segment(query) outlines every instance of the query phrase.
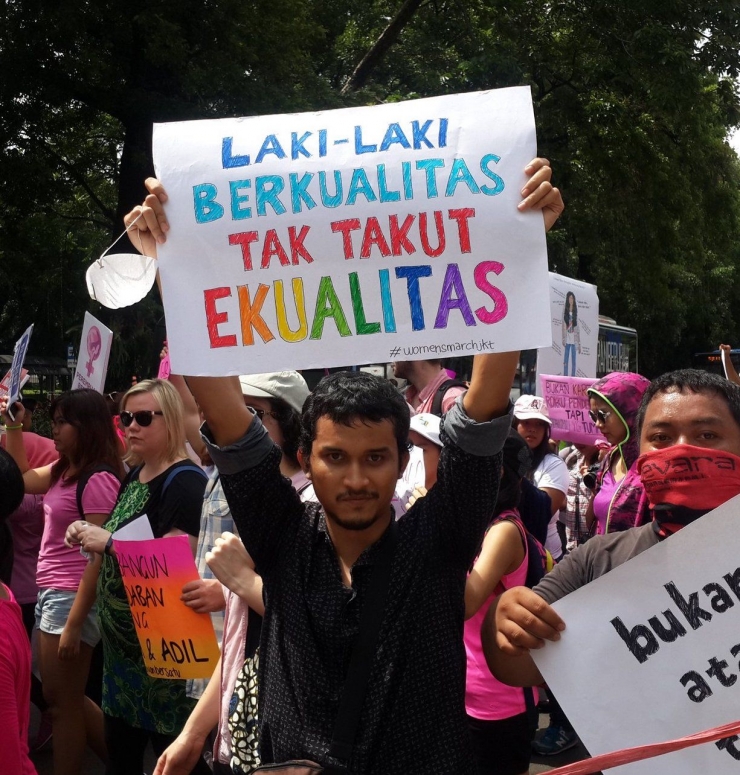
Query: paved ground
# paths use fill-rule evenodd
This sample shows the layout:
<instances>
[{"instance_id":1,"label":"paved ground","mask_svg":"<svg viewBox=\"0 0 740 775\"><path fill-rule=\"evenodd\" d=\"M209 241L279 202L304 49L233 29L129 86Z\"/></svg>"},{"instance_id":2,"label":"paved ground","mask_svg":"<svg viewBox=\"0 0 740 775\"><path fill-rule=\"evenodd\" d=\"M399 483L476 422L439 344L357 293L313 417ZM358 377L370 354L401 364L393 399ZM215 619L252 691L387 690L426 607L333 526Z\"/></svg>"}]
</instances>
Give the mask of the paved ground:
<instances>
[{"instance_id":1,"label":"paved ground","mask_svg":"<svg viewBox=\"0 0 740 775\"><path fill-rule=\"evenodd\" d=\"M580 745L558 756L542 758L534 756L530 770L531 775L537 775L547 772L556 767L586 758L587 754L584 748ZM39 775L53 775L52 753L50 745L32 755ZM83 770L83 775L103 775L104 767L93 753L88 749ZM156 761L150 749L145 765L145 775L150 775L153 771ZM540 723L541 727L548 723L548 716L540 716Z\"/></svg>"}]
</instances>

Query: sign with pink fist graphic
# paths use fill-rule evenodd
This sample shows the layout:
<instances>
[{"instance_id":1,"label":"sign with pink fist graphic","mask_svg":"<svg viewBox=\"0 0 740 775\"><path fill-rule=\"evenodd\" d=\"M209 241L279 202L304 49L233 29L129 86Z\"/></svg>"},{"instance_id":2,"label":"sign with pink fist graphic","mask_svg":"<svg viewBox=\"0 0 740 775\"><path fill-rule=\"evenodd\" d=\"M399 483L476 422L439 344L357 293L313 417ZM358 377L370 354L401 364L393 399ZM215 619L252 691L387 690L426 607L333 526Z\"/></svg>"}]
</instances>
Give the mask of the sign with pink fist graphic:
<instances>
[{"instance_id":1,"label":"sign with pink fist graphic","mask_svg":"<svg viewBox=\"0 0 740 775\"><path fill-rule=\"evenodd\" d=\"M113 332L104 325L88 312L86 312L84 322L77 363L77 368L71 389L89 388L104 394L105 382L113 336Z\"/></svg>"}]
</instances>

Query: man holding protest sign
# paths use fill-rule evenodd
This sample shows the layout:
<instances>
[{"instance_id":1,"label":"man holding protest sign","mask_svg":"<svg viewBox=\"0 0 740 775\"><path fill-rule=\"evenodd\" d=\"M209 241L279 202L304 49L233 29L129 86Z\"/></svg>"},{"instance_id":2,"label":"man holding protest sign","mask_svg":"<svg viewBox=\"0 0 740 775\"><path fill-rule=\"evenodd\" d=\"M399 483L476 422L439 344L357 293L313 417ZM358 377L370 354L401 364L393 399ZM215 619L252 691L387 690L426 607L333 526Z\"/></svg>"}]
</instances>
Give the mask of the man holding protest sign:
<instances>
[{"instance_id":1,"label":"man holding protest sign","mask_svg":"<svg viewBox=\"0 0 740 775\"><path fill-rule=\"evenodd\" d=\"M470 773L474 768L467 737L464 705L465 659L462 641L465 575L478 549L494 503L501 464L499 452L509 431L508 397L519 353L500 353L475 357L470 389L449 412L444 422L438 484L393 527L391 500L397 479L406 464L409 417L405 402L390 384L364 373L336 374L322 381L304 410L301 461L314 486L320 504L302 504L278 469L280 453L268 439L259 419L245 408L237 378L189 377L189 384L206 417L212 458L219 468L235 522L263 577L266 606L260 671L263 763L307 756L329 766L345 761L352 773ZM329 754L346 673L375 569L393 542L389 585L358 732L349 748ZM141 235L144 251L152 255L169 230L162 206L167 197L158 181L148 180L149 198L125 218ZM537 159L529 165L520 210L543 210L548 229L562 212L562 198L549 182L551 174L548 161ZM157 772L185 773L189 762L168 760L166 751Z\"/></svg>"},{"instance_id":2,"label":"man holding protest sign","mask_svg":"<svg viewBox=\"0 0 740 775\"><path fill-rule=\"evenodd\" d=\"M483 627L484 645L489 666L496 676L513 685L528 686L540 684L543 680L529 652L544 646L546 641L558 641L566 625L550 605L645 551L740 493L740 388L716 375L697 370L683 370L667 374L653 381L644 394L637 420L642 455L637 463L653 517L652 523L621 532L595 537L567 557L533 590L520 587L507 591L492 609ZM696 475L687 476L685 464L696 461Z\"/></svg>"}]
</instances>

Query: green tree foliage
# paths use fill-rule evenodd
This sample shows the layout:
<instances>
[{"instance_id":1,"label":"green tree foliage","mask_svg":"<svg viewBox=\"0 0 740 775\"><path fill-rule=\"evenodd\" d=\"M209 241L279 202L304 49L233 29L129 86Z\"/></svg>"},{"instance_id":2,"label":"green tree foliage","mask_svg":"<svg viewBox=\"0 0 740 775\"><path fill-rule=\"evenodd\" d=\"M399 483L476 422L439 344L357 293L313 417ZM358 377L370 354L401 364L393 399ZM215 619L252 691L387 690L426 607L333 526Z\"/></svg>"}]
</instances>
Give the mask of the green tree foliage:
<instances>
[{"instance_id":1,"label":"green tree foliage","mask_svg":"<svg viewBox=\"0 0 740 775\"><path fill-rule=\"evenodd\" d=\"M36 323L32 353L62 355L66 341L77 342L84 309L89 308L116 332L109 383L124 387L133 373L151 374L163 333L160 304L155 300L113 313L89 301L84 282L85 268L120 231L121 216L143 197L143 179L153 173L151 158L152 122L305 109L332 98L332 90L313 65L314 51L323 38L323 28L311 18L310 7L299 0L221 0L205 3L183 0L149 3L82 2L30 0L24 3L5 3L0 20L0 88L2 153L0 157L0 278L8 292L0 305L0 350L8 352L20 331L33 319Z\"/></svg>"},{"instance_id":2,"label":"green tree foliage","mask_svg":"<svg viewBox=\"0 0 740 775\"><path fill-rule=\"evenodd\" d=\"M0 133L3 143L0 153L0 278L8 292L0 304L0 344L3 351L32 318L37 324L33 351L58 353L87 306L118 332L112 373L120 385L132 372L149 373L155 364L161 312L156 300L111 314L86 301L83 270L117 232L121 214L142 197L141 180L151 172L151 122L317 109L524 84L533 88L541 153L552 159L569 208L550 240L551 266L557 271L599 284L602 311L640 331L642 370L649 374L689 363L691 352L715 345L721 339L740 340L738 160L723 139L740 118L734 80L740 69L740 10L730 2L629 0L623 3L525 0L370 0L248 0L71 3L6 2L0 15ZM363 58L390 29L394 42L363 76L359 90L349 78Z\"/></svg>"},{"instance_id":3,"label":"green tree foliage","mask_svg":"<svg viewBox=\"0 0 740 775\"><path fill-rule=\"evenodd\" d=\"M713 347L721 340L740 341L739 297L740 174L737 157L724 141L728 130L740 120L734 81L740 66L740 9L730 2L663 2L659 0L629 0L621 3L572 1L545 3L534 0L471 2L452 1L427 4L378 68L363 92L377 100L528 84L532 87L541 154L551 158L568 207L560 225L550 236L550 259L553 270L598 284L602 312L638 329L641 339L641 369L650 375L690 363L691 353ZM396 5L376 1L349 25L338 43L356 58L381 28L378 20Z\"/></svg>"}]
</instances>

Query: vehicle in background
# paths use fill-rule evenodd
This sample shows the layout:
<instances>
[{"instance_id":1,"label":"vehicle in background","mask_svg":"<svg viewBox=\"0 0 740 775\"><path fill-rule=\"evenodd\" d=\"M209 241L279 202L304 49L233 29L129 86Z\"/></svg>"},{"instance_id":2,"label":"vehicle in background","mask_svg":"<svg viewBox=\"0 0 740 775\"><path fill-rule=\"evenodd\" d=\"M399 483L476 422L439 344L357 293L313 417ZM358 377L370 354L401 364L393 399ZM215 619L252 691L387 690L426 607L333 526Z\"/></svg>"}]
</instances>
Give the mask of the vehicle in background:
<instances>
[{"instance_id":1,"label":"vehicle in background","mask_svg":"<svg viewBox=\"0 0 740 775\"><path fill-rule=\"evenodd\" d=\"M708 371L725 377L725 373L719 349L709 352L695 353L692 357L692 367ZM732 362L736 370L740 373L740 349L732 349L730 352Z\"/></svg>"},{"instance_id":2,"label":"vehicle in background","mask_svg":"<svg viewBox=\"0 0 740 775\"><path fill-rule=\"evenodd\" d=\"M618 325L614 319L600 315L597 356L597 366L596 377L600 378L611 372L638 372L638 338L637 331L633 328Z\"/></svg>"}]
</instances>

